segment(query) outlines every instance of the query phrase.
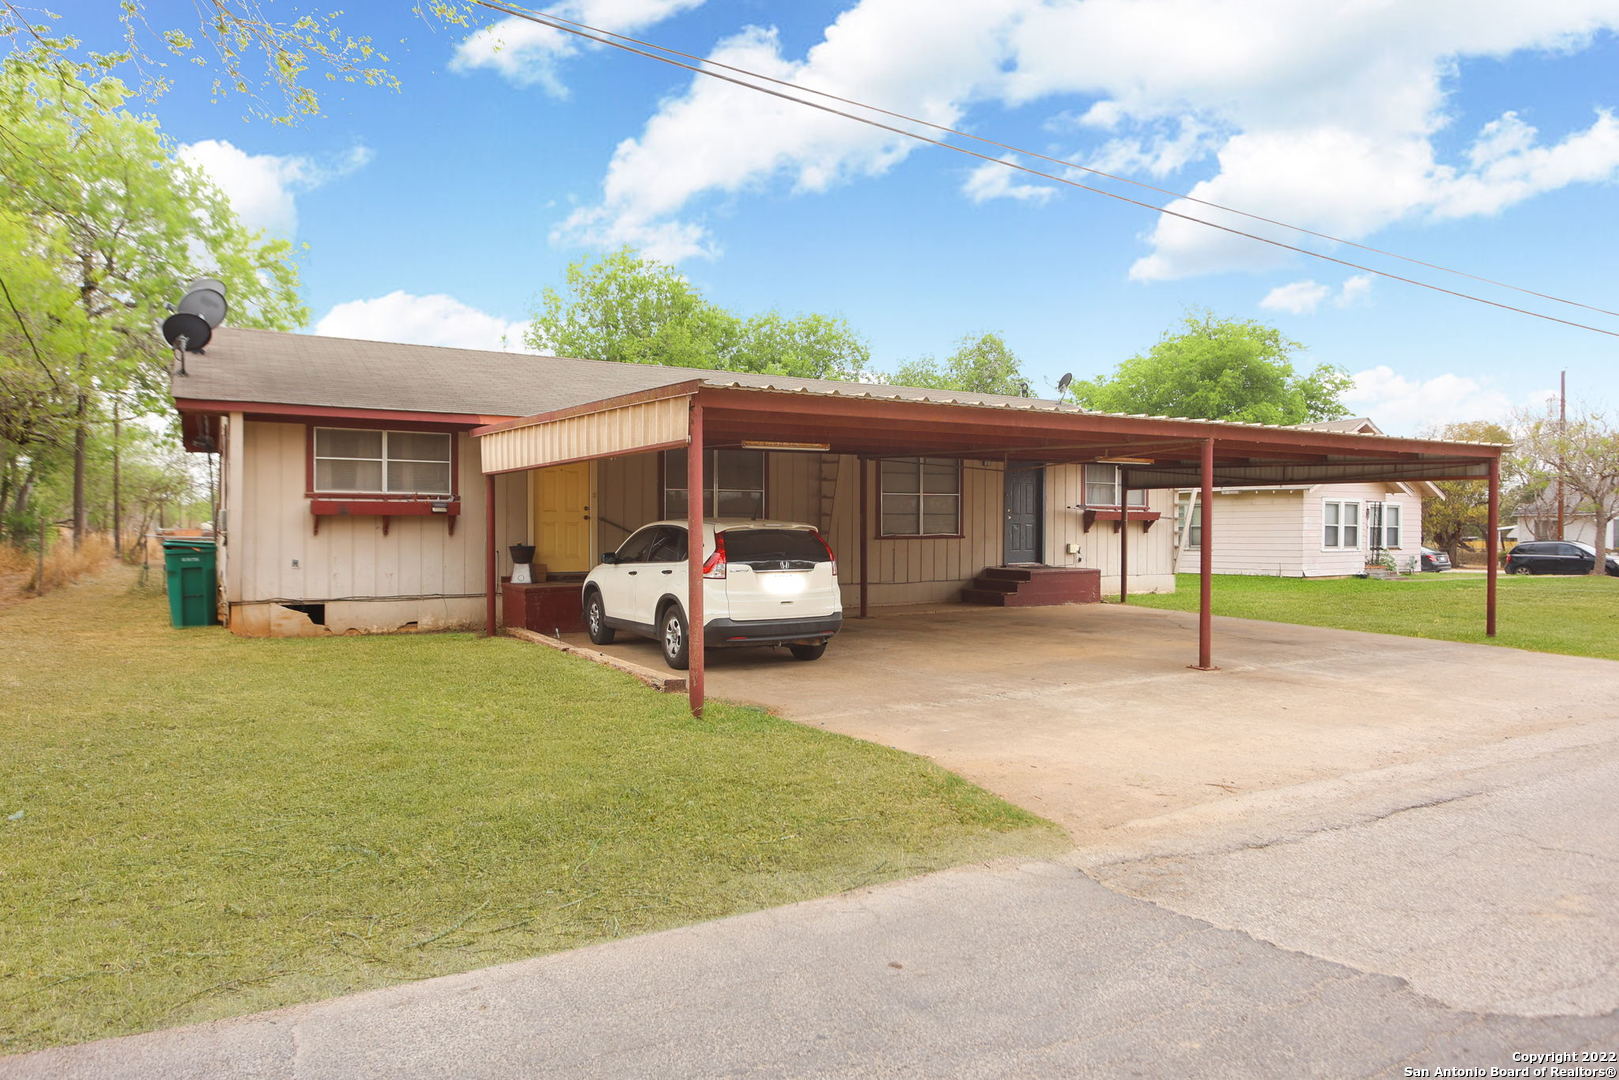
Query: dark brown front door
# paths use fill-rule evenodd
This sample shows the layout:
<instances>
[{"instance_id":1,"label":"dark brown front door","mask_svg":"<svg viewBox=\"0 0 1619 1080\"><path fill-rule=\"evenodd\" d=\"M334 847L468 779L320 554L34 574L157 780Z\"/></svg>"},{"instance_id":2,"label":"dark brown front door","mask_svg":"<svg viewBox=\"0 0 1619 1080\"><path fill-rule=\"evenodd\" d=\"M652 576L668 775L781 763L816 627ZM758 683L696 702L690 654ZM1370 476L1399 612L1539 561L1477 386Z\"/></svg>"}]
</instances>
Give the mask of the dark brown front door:
<instances>
[{"instance_id":1,"label":"dark brown front door","mask_svg":"<svg viewBox=\"0 0 1619 1080\"><path fill-rule=\"evenodd\" d=\"M1043 469L1039 467L1008 468L1005 474L1005 502L1004 563L1038 563L1042 561L1042 505Z\"/></svg>"}]
</instances>

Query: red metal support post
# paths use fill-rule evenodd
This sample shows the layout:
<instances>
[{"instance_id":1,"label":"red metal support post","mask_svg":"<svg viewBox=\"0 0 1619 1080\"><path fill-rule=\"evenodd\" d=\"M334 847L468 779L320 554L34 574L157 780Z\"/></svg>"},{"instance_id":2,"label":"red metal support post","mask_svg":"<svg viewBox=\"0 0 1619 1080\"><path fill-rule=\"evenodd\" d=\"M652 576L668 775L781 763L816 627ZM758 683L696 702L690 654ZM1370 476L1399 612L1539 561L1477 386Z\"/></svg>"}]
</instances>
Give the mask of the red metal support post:
<instances>
[{"instance_id":1,"label":"red metal support post","mask_svg":"<svg viewBox=\"0 0 1619 1080\"><path fill-rule=\"evenodd\" d=\"M869 516L869 461L862 456L856 458L859 471L858 491L859 503L857 515L859 534L858 550L859 564L859 618L868 618L869 580L869 539L870 535Z\"/></svg>"},{"instance_id":2,"label":"red metal support post","mask_svg":"<svg viewBox=\"0 0 1619 1080\"><path fill-rule=\"evenodd\" d=\"M1493 637L1497 633L1497 582L1499 566L1500 458L1492 458L1489 464L1488 481L1488 501L1486 539L1487 571L1486 606L1486 635Z\"/></svg>"},{"instance_id":3,"label":"red metal support post","mask_svg":"<svg viewBox=\"0 0 1619 1080\"><path fill-rule=\"evenodd\" d=\"M703 408L699 399L693 395L691 399L687 458L688 540L688 595L687 612L688 688L690 709L694 716L701 716L704 705L705 629L703 568L705 559L704 524L705 497Z\"/></svg>"},{"instance_id":4,"label":"red metal support post","mask_svg":"<svg viewBox=\"0 0 1619 1080\"><path fill-rule=\"evenodd\" d=\"M1120 569L1120 604L1128 603L1128 556L1129 520L1128 516L1129 490L1125 471L1121 468L1119 472L1120 479L1119 488L1120 507L1121 511L1119 559Z\"/></svg>"},{"instance_id":5,"label":"red metal support post","mask_svg":"<svg viewBox=\"0 0 1619 1080\"><path fill-rule=\"evenodd\" d=\"M1202 444L1200 502L1201 506L1200 547L1199 661L1195 668L1199 670L1215 670L1212 661L1212 506L1214 459L1214 440L1208 439Z\"/></svg>"},{"instance_id":6,"label":"red metal support post","mask_svg":"<svg viewBox=\"0 0 1619 1080\"><path fill-rule=\"evenodd\" d=\"M486 475L485 495L486 507L486 628L486 636L493 637L497 630L497 602L499 587L496 529L496 475Z\"/></svg>"}]
</instances>

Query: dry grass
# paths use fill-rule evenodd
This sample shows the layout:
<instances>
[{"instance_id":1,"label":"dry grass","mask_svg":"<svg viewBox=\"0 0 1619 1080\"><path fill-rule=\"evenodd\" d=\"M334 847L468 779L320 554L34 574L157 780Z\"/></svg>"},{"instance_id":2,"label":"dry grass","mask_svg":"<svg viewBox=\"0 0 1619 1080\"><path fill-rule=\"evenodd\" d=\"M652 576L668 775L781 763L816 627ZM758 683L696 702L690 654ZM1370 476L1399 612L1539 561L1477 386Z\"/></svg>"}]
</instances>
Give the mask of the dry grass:
<instances>
[{"instance_id":1,"label":"dry grass","mask_svg":"<svg viewBox=\"0 0 1619 1080\"><path fill-rule=\"evenodd\" d=\"M44 562L43 584L34 582L37 563L35 553L10 545L0 545L0 598L15 599L26 593L49 592L78 581L107 567L114 555L111 537L104 534L93 534L76 550L67 536L58 537L49 545Z\"/></svg>"},{"instance_id":2,"label":"dry grass","mask_svg":"<svg viewBox=\"0 0 1619 1080\"><path fill-rule=\"evenodd\" d=\"M12 574L29 572L34 568L35 560L32 554L20 548L7 544L0 544L0 574Z\"/></svg>"}]
</instances>

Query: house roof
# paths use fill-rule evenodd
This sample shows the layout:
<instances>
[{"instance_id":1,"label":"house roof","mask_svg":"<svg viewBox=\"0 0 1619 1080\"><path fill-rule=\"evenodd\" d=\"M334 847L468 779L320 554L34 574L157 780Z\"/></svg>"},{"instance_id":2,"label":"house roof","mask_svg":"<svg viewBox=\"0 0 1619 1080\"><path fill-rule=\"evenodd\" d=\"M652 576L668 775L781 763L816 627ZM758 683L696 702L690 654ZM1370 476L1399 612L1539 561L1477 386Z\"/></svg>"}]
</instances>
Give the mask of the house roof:
<instances>
[{"instance_id":1,"label":"house roof","mask_svg":"<svg viewBox=\"0 0 1619 1080\"><path fill-rule=\"evenodd\" d=\"M1053 410L1082 412L1078 406L1041 399L779 376L382 342L240 328L220 328L203 354L187 356L187 375L171 378L172 393L183 404L207 402L253 403L480 416L492 419L546 413L604 399L694 380L711 381L713 385L879 396L890 399L1004 406L1042 406Z\"/></svg>"},{"instance_id":2,"label":"house roof","mask_svg":"<svg viewBox=\"0 0 1619 1080\"><path fill-rule=\"evenodd\" d=\"M1303 430L1356 433L1380 435L1384 434L1377 425L1367 417L1347 417L1333 420L1299 424L1294 426Z\"/></svg>"}]
</instances>

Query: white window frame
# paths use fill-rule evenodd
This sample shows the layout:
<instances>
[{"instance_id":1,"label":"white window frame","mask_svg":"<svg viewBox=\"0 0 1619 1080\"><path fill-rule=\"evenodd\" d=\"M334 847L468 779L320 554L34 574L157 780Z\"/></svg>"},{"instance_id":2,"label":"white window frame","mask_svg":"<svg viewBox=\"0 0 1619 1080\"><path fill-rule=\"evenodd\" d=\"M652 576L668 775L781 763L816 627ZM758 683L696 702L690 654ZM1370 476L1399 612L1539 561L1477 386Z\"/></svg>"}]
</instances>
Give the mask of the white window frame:
<instances>
[{"instance_id":1,"label":"white window frame","mask_svg":"<svg viewBox=\"0 0 1619 1080\"><path fill-rule=\"evenodd\" d=\"M1119 466L1105 463L1089 463L1082 466L1081 478L1083 499L1083 505L1092 509L1118 509L1121 484L1121 472ZM1129 506L1133 508L1144 508L1147 504L1147 493L1145 489L1132 489L1129 493ZM1091 502L1091 486L1109 487L1110 494L1107 502ZM1110 469L1112 470L1111 481L1092 478L1092 470Z\"/></svg>"},{"instance_id":2,"label":"white window frame","mask_svg":"<svg viewBox=\"0 0 1619 1080\"><path fill-rule=\"evenodd\" d=\"M1322 551L1344 551L1361 550L1362 517L1361 510L1364 501L1356 499L1322 499ZM1345 521L1344 507L1354 507L1354 521ZM1327 507L1337 508L1336 521L1328 522ZM1348 544L1344 542L1346 532L1353 532L1354 540ZM1327 540L1330 534L1332 541Z\"/></svg>"},{"instance_id":3,"label":"white window frame","mask_svg":"<svg viewBox=\"0 0 1619 1080\"><path fill-rule=\"evenodd\" d=\"M372 428L346 428L334 426L314 426L311 442L313 465L309 476L312 494L371 494L393 496L426 496L448 498L456 495L454 434L450 432L376 429ZM320 485L320 465L321 461L351 461L378 462L381 467L381 486L376 489L354 488L327 488ZM320 453L321 433L326 431L381 433L381 457L355 457ZM445 466L446 484L444 490L392 489L389 483L389 462L404 464L432 464ZM431 459L392 457L389 452L389 439L394 434L416 437L429 436L445 439L446 457Z\"/></svg>"},{"instance_id":4,"label":"white window frame","mask_svg":"<svg viewBox=\"0 0 1619 1080\"><path fill-rule=\"evenodd\" d=\"M1382 533L1375 547L1381 550L1400 550L1403 537L1403 509L1398 503L1384 502L1381 513ZM1393 524L1389 523L1392 514ZM1393 538L1390 542L1391 533Z\"/></svg>"},{"instance_id":5,"label":"white window frame","mask_svg":"<svg viewBox=\"0 0 1619 1080\"><path fill-rule=\"evenodd\" d=\"M963 464L959 459L918 457L881 458L878 463L878 517L877 538L960 538L964 536L962 499L965 485ZM891 498L916 498L916 530L900 533L887 532L888 502ZM954 497L954 531L924 531L926 499ZM888 465L914 465L916 470L916 490L907 492L886 490ZM956 480L953 491L926 490L927 464L952 466Z\"/></svg>"}]
</instances>

